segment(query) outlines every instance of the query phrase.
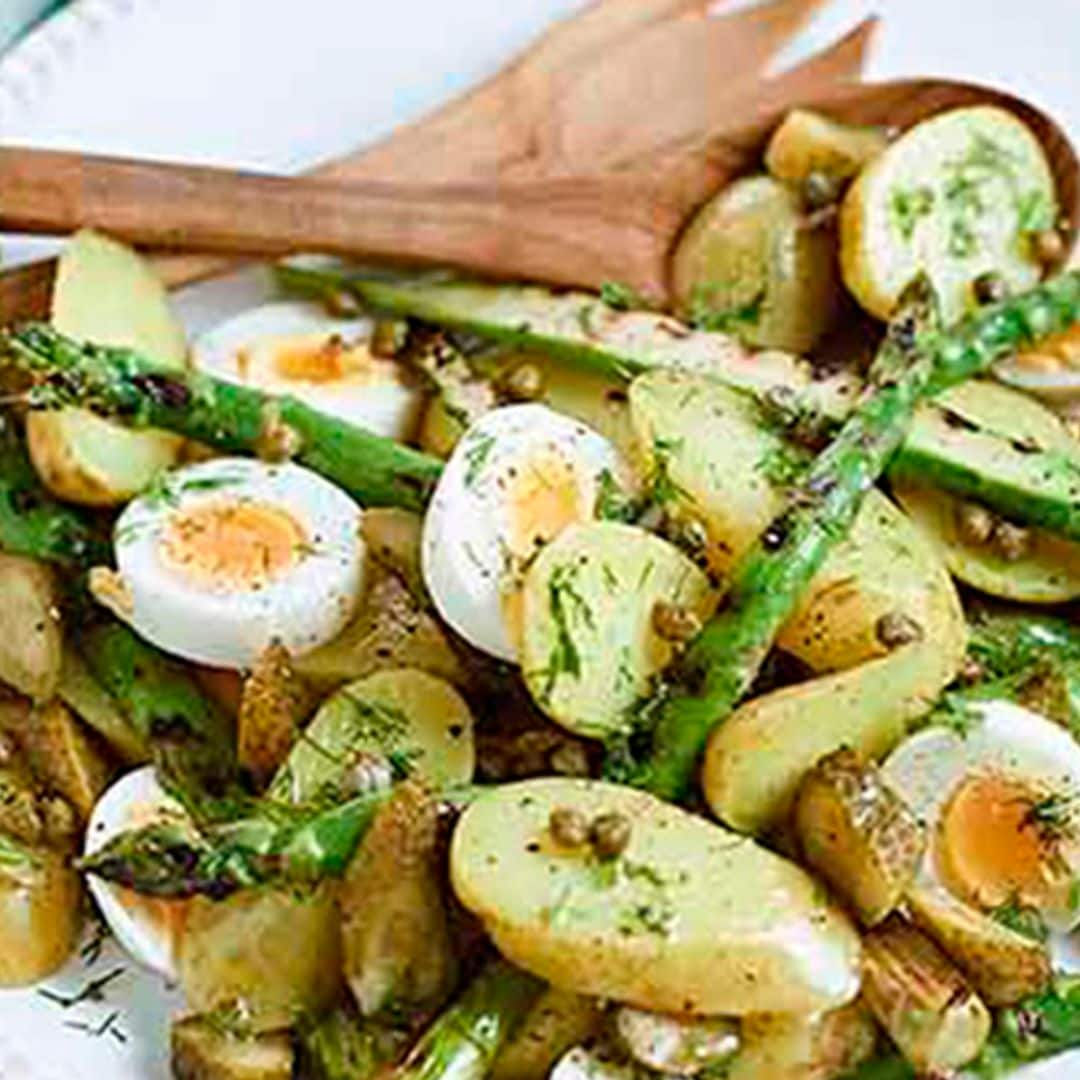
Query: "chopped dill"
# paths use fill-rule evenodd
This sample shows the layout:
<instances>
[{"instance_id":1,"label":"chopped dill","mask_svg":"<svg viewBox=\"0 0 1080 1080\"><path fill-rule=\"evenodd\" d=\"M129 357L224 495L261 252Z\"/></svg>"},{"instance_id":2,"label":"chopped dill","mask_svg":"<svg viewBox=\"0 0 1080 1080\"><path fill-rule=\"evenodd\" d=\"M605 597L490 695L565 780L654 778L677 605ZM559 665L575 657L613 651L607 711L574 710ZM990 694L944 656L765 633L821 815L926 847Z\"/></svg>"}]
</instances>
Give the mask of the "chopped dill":
<instances>
[{"instance_id":1,"label":"chopped dill","mask_svg":"<svg viewBox=\"0 0 1080 1080\"><path fill-rule=\"evenodd\" d=\"M105 990L126 972L126 967L118 966L103 976L90 980L78 991L72 995L64 995L47 988L40 988L36 991L40 996L58 1005L65 1010L72 1008L85 1002L92 1002L99 1003L105 1001Z\"/></svg>"},{"instance_id":2,"label":"chopped dill","mask_svg":"<svg viewBox=\"0 0 1080 1080\"><path fill-rule=\"evenodd\" d=\"M996 922L1010 930L1032 940L1042 943L1047 942L1049 934L1048 928L1037 910L1021 903L1018 897L1014 897L990 912L990 917Z\"/></svg>"},{"instance_id":3,"label":"chopped dill","mask_svg":"<svg viewBox=\"0 0 1080 1080\"><path fill-rule=\"evenodd\" d=\"M757 464L757 469L773 487L788 488L800 483L810 460L808 455L795 446L783 443L765 453Z\"/></svg>"},{"instance_id":4,"label":"chopped dill","mask_svg":"<svg viewBox=\"0 0 1080 1080\"><path fill-rule=\"evenodd\" d=\"M690 324L696 328L710 332L738 334L740 330L760 324L764 310L766 298L766 291L764 286L744 303L720 310L715 309L710 298L715 296L715 288L704 286L697 289L691 303Z\"/></svg>"},{"instance_id":5,"label":"chopped dill","mask_svg":"<svg viewBox=\"0 0 1080 1080\"><path fill-rule=\"evenodd\" d=\"M894 227L905 241L910 241L920 221L932 213L935 200L933 191L926 186L907 189L897 189L891 195L890 210Z\"/></svg>"},{"instance_id":6,"label":"chopped dill","mask_svg":"<svg viewBox=\"0 0 1080 1080\"><path fill-rule=\"evenodd\" d=\"M558 566L552 574L548 585L549 609L555 631L555 640L550 651L548 665L544 672L545 684L541 695L543 700L549 700L558 679L564 675L581 678L581 659L572 629L573 624L579 624L591 630L594 626L592 611L578 590L575 580L578 567L572 564Z\"/></svg>"},{"instance_id":7,"label":"chopped dill","mask_svg":"<svg viewBox=\"0 0 1080 1080\"><path fill-rule=\"evenodd\" d=\"M680 453L684 445L684 439L658 436L653 439L653 462L649 484L651 502L662 507L678 500L688 498L686 491L672 479L670 469L672 457Z\"/></svg>"},{"instance_id":8,"label":"chopped dill","mask_svg":"<svg viewBox=\"0 0 1080 1080\"><path fill-rule=\"evenodd\" d=\"M488 459L496 441L494 436L477 433L470 438L469 444L465 451L466 469L464 478L466 487L473 487Z\"/></svg>"}]
</instances>

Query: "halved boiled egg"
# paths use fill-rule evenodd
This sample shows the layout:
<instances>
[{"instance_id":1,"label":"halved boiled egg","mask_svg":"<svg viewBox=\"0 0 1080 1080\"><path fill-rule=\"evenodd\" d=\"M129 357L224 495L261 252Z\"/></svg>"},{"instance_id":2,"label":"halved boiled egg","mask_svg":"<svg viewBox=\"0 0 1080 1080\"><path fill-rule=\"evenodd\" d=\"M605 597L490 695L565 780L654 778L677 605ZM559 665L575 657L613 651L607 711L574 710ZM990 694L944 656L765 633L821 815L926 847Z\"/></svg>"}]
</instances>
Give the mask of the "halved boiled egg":
<instances>
[{"instance_id":1,"label":"halved boiled egg","mask_svg":"<svg viewBox=\"0 0 1080 1080\"><path fill-rule=\"evenodd\" d=\"M593 519L604 473L619 476L620 458L611 443L586 426L539 404L511 405L485 413L460 439L439 481L423 525L422 572L434 604L446 622L474 646L503 660L514 661L518 654L516 625L522 573L542 547L572 523Z\"/></svg>"},{"instance_id":2,"label":"halved boiled egg","mask_svg":"<svg viewBox=\"0 0 1080 1080\"><path fill-rule=\"evenodd\" d=\"M932 726L906 739L883 764L884 776L927 826L930 841L919 875L985 912L1015 903L1038 910L1050 928L1066 930L1080 923L1077 883L1080 879L1080 746L1065 729L1034 712L1004 701L974 704L958 726Z\"/></svg>"},{"instance_id":3,"label":"halved boiled egg","mask_svg":"<svg viewBox=\"0 0 1080 1080\"><path fill-rule=\"evenodd\" d=\"M389 438L405 440L413 436L424 402L424 394L399 363L374 356L369 347L374 323L369 319L337 319L313 302L285 301L263 305L236 316L198 338L193 348L192 361L196 369L222 379L258 388L273 395L290 395L319 410Z\"/></svg>"},{"instance_id":4,"label":"halved boiled egg","mask_svg":"<svg viewBox=\"0 0 1080 1080\"><path fill-rule=\"evenodd\" d=\"M117 521L114 536L117 570L95 570L89 582L95 597L148 641L177 656L209 666L247 669L276 640L296 656L334 638L353 615L362 584L364 550L360 534L361 510L348 495L312 471L291 464L273 465L245 458L220 458L170 472L152 489L131 502Z\"/></svg>"},{"instance_id":5,"label":"halved boiled egg","mask_svg":"<svg viewBox=\"0 0 1080 1080\"><path fill-rule=\"evenodd\" d=\"M175 980L177 952L186 921L188 901L150 898L90 875L87 879L89 889L111 931L125 950L139 963L171 980ZM93 808L87 828L85 854L93 854L119 834L169 818L186 819L181 806L168 796L157 781L153 767L148 766L127 774L108 789Z\"/></svg>"}]
</instances>

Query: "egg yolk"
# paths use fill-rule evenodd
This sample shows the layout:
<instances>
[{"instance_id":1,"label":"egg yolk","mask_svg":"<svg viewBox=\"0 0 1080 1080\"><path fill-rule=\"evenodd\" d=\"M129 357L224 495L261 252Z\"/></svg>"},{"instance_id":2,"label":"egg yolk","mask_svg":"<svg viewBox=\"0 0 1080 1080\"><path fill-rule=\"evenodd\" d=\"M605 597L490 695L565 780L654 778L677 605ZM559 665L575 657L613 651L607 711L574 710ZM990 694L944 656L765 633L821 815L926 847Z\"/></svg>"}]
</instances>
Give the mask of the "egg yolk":
<instances>
[{"instance_id":1,"label":"egg yolk","mask_svg":"<svg viewBox=\"0 0 1080 1080\"><path fill-rule=\"evenodd\" d=\"M288 572L299 562L308 540L304 527L286 510L267 502L213 499L174 514L166 527L161 542L161 553L168 564L201 586L246 590L258 589Z\"/></svg>"},{"instance_id":2,"label":"egg yolk","mask_svg":"<svg viewBox=\"0 0 1080 1080\"><path fill-rule=\"evenodd\" d=\"M253 366L266 367L281 379L319 384L337 382L369 365L371 358L366 345L347 342L338 335L319 334L274 338L251 349L242 350L238 355L237 367L243 378Z\"/></svg>"},{"instance_id":3,"label":"egg yolk","mask_svg":"<svg viewBox=\"0 0 1080 1080\"><path fill-rule=\"evenodd\" d=\"M507 495L509 531L508 544L512 555L519 559L528 559L541 547L570 525L591 516L588 500L589 492L573 463L552 447L536 455L509 476Z\"/></svg>"},{"instance_id":4,"label":"egg yolk","mask_svg":"<svg viewBox=\"0 0 1080 1080\"><path fill-rule=\"evenodd\" d=\"M967 777L953 794L941 817L938 850L940 868L949 886L969 901L988 910L1015 901L1039 908L1060 888L1063 872L1060 848L1066 838L1061 831L1069 827L1068 815L1055 817L1052 797L1033 791L1031 784L996 772Z\"/></svg>"}]
</instances>

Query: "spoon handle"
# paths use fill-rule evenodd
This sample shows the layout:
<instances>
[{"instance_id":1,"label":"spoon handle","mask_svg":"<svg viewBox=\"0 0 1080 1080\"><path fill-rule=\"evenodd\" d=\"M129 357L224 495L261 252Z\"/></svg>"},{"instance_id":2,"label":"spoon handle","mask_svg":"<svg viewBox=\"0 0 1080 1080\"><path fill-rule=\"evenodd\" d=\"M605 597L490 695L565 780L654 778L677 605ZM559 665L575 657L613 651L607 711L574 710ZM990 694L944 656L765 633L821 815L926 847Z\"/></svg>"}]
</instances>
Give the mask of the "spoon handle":
<instances>
[{"instance_id":1,"label":"spoon handle","mask_svg":"<svg viewBox=\"0 0 1080 1080\"><path fill-rule=\"evenodd\" d=\"M614 279L659 297L665 295L665 257L682 217L678 206L665 206L641 177L604 176L445 184L356 181L345 183L313 178L296 178L23 148L0 148L0 231L60 234L91 225L130 243L161 249L275 257L300 251L458 266L497 277L519 277L593 288Z\"/></svg>"}]
</instances>

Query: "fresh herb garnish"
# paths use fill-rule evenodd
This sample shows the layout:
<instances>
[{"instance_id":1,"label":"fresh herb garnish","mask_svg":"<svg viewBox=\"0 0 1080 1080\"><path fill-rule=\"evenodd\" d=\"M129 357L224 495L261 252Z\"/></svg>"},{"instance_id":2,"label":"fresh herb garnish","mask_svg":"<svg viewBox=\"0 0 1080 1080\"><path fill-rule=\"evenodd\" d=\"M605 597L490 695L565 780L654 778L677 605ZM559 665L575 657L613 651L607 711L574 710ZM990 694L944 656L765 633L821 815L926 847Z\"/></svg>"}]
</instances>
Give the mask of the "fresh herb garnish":
<instances>
[{"instance_id":1,"label":"fresh herb garnish","mask_svg":"<svg viewBox=\"0 0 1080 1080\"><path fill-rule=\"evenodd\" d=\"M766 298L766 291L764 287L760 289L744 303L718 310L714 306L715 290L707 285L697 289L691 303L690 322L694 327L708 332L731 333L738 335L740 329L758 325L763 315Z\"/></svg>"},{"instance_id":2,"label":"fresh herb garnish","mask_svg":"<svg viewBox=\"0 0 1080 1080\"><path fill-rule=\"evenodd\" d=\"M649 497L655 505L662 507L679 500L688 498L687 492L672 479L670 471L671 459L683 449L684 443L683 438L657 437L653 441L653 460L651 474L649 478Z\"/></svg>"},{"instance_id":3,"label":"fresh herb garnish","mask_svg":"<svg viewBox=\"0 0 1080 1080\"><path fill-rule=\"evenodd\" d=\"M85 1002L94 1002L99 1003L105 1001L105 990L126 972L126 967L119 966L102 976L89 981L78 991L72 995L64 995L47 988L39 988L37 993L41 996L67 1010Z\"/></svg>"},{"instance_id":4,"label":"fresh herb garnish","mask_svg":"<svg viewBox=\"0 0 1080 1080\"><path fill-rule=\"evenodd\" d=\"M905 241L910 241L920 221L932 213L935 200L933 191L926 186L909 189L897 189L892 193L890 208L894 227Z\"/></svg>"},{"instance_id":5,"label":"fresh herb garnish","mask_svg":"<svg viewBox=\"0 0 1080 1080\"><path fill-rule=\"evenodd\" d=\"M472 487L477 480L494 447L496 441L494 436L478 433L470 437L469 444L465 451L466 469L464 478L466 487Z\"/></svg>"},{"instance_id":6,"label":"fresh herb garnish","mask_svg":"<svg viewBox=\"0 0 1080 1080\"><path fill-rule=\"evenodd\" d=\"M555 631L555 640L550 651L548 665L544 672L545 682L541 695L544 701L548 701L558 679L564 675L580 678L582 668L580 654L574 638L573 626L578 624L591 630L594 626L592 611L578 590L575 579L578 569L577 565L560 565L553 571L548 587L549 609Z\"/></svg>"},{"instance_id":7,"label":"fresh herb garnish","mask_svg":"<svg viewBox=\"0 0 1080 1080\"><path fill-rule=\"evenodd\" d=\"M601 284L600 295L602 302L612 309L620 311L639 310L648 310L652 305L634 289L630 286L623 283L612 281L608 281Z\"/></svg>"},{"instance_id":8,"label":"fresh herb garnish","mask_svg":"<svg viewBox=\"0 0 1080 1080\"><path fill-rule=\"evenodd\" d=\"M1007 902L992 910L989 915L994 921L1012 931L1037 942L1045 943L1049 935L1048 928L1037 910L1021 903L1018 897L1013 897Z\"/></svg>"}]
</instances>

